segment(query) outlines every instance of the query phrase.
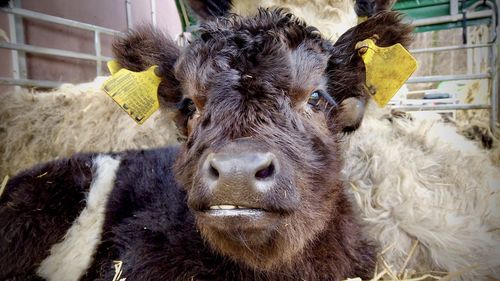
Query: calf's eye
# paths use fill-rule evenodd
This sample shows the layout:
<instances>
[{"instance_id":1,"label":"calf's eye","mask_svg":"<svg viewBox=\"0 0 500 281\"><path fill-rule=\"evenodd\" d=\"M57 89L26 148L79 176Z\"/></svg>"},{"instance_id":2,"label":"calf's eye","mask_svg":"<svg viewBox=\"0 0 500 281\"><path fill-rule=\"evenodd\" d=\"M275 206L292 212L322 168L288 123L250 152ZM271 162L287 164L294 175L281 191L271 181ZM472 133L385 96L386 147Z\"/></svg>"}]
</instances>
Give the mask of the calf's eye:
<instances>
[{"instance_id":1,"label":"calf's eye","mask_svg":"<svg viewBox=\"0 0 500 281\"><path fill-rule=\"evenodd\" d=\"M191 99L187 98L184 98L177 106L178 108L181 112L183 114L189 118L193 116L196 111L196 107L194 103Z\"/></svg>"},{"instance_id":2,"label":"calf's eye","mask_svg":"<svg viewBox=\"0 0 500 281\"><path fill-rule=\"evenodd\" d=\"M338 105L336 101L327 93L323 91L319 90L312 92L310 96L309 95L308 105L314 108L316 108L318 106L321 99L324 99L325 102L331 106L337 107Z\"/></svg>"},{"instance_id":3,"label":"calf's eye","mask_svg":"<svg viewBox=\"0 0 500 281\"><path fill-rule=\"evenodd\" d=\"M319 91L315 91L309 96L308 105L309 105L313 107L317 106L320 100L322 95L321 94Z\"/></svg>"}]
</instances>

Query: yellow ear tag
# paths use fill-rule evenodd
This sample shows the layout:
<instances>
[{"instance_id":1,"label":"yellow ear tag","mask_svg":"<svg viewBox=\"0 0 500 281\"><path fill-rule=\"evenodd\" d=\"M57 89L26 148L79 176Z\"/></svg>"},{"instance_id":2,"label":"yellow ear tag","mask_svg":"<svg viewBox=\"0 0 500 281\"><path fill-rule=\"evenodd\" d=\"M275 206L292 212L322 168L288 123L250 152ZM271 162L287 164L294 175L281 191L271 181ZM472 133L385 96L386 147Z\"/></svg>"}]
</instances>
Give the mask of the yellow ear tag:
<instances>
[{"instance_id":1,"label":"yellow ear tag","mask_svg":"<svg viewBox=\"0 0 500 281\"><path fill-rule=\"evenodd\" d=\"M141 72L135 72L122 68L115 73L103 83L102 88L109 96L139 124L143 124L159 107L159 103L157 93L161 78L155 74L155 69L159 66L153 66L146 70Z\"/></svg>"},{"instance_id":2,"label":"yellow ear tag","mask_svg":"<svg viewBox=\"0 0 500 281\"><path fill-rule=\"evenodd\" d=\"M384 107L408 79L417 68L417 63L414 57L399 43L388 47L378 47L372 39L367 39L357 43L355 48L357 49L365 65L366 71L366 85L368 90L372 95L374 99L380 107Z\"/></svg>"},{"instance_id":3,"label":"yellow ear tag","mask_svg":"<svg viewBox=\"0 0 500 281\"><path fill-rule=\"evenodd\" d=\"M111 75L113 75L117 72L122 68L120 64L115 60L111 60L107 62L107 66L109 71Z\"/></svg>"},{"instance_id":4,"label":"yellow ear tag","mask_svg":"<svg viewBox=\"0 0 500 281\"><path fill-rule=\"evenodd\" d=\"M357 20L357 24L359 24L367 20L369 18L366 16L360 16L362 17L358 17Z\"/></svg>"}]
</instances>

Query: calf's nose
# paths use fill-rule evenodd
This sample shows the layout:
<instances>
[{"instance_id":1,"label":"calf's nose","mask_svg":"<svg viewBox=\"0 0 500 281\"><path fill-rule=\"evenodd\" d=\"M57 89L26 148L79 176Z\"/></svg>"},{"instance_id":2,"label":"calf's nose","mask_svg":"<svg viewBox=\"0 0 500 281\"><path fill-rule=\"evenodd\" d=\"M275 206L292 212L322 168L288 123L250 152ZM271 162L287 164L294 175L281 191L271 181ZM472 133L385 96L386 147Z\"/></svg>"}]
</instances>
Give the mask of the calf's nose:
<instances>
[{"instance_id":1,"label":"calf's nose","mask_svg":"<svg viewBox=\"0 0 500 281\"><path fill-rule=\"evenodd\" d=\"M241 153L235 152L229 153L212 153L208 155L202 167L203 171L203 178L209 185L212 189L231 189L234 191L238 189L247 189L247 191L265 191L273 185L275 176L278 172L278 163L274 154L269 152L247 152Z\"/></svg>"}]
</instances>

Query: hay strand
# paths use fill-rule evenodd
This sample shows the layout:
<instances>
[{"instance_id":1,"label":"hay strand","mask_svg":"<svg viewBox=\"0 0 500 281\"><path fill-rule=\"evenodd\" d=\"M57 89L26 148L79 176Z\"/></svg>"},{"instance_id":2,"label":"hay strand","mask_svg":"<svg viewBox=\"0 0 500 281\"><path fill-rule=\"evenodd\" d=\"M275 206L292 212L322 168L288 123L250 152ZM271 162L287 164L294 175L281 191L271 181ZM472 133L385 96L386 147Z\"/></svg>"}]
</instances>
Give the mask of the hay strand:
<instances>
[{"instance_id":1,"label":"hay strand","mask_svg":"<svg viewBox=\"0 0 500 281\"><path fill-rule=\"evenodd\" d=\"M1 198L6 186L9 179L9 177L10 176L6 175L3 180L0 187L0 198Z\"/></svg>"},{"instance_id":2,"label":"hay strand","mask_svg":"<svg viewBox=\"0 0 500 281\"><path fill-rule=\"evenodd\" d=\"M469 266L457 271L448 273L448 274L440 279L438 280L441 281L450 281L458 279L460 276L478 267L477 265L471 265L473 266Z\"/></svg>"},{"instance_id":3,"label":"hay strand","mask_svg":"<svg viewBox=\"0 0 500 281\"><path fill-rule=\"evenodd\" d=\"M380 256L384 255L387 252L394 247L397 241L395 241L389 245L379 253Z\"/></svg>"},{"instance_id":4,"label":"hay strand","mask_svg":"<svg viewBox=\"0 0 500 281\"><path fill-rule=\"evenodd\" d=\"M123 263L122 261L113 261L115 272L115 274L112 280L113 281L126 281L126 278L121 278L121 275L123 271L122 269Z\"/></svg>"},{"instance_id":5,"label":"hay strand","mask_svg":"<svg viewBox=\"0 0 500 281\"><path fill-rule=\"evenodd\" d=\"M379 273L372 279L369 281L377 281L381 280L382 277L387 274L387 270L385 269L384 269ZM377 264L378 266L378 263Z\"/></svg>"},{"instance_id":6,"label":"hay strand","mask_svg":"<svg viewBox=\"0 0 500 281\"><path fill-rule=\"evenodd\" d=\"M372 280L374 281L378 280L381 276L380 277L376 277L378 276L377 271L378 273L378 263L379 262L375 263L375 267L374 274Z\"/></svg>"},{"instance_id":7,"label":"hay strand","mask_svg":"<svg viewBox=\"0 0 500 281\"><path fill-rule=\"evenodd\" d=\"M415 281L426 280L428 278L432 278L438 280L442 279L441 278L440 276L436 276L431 274L424 274L426 275L421 275L423 276L408 279L404 279L404 281Z\"/></svg>"},{"instance_id":8,"label":"hay strand","mask_svg":"<svg viewBox=\"0 0 500 281\"><path fill-rule=\"evenodd\" d=\"M401 281L392 270L390 266L381 255L379 258L383 267L387 270L387 274L391 277L392 280Z\"/></svg>"},{"instance_id":9,"label":"hay strand","mask_svg":"<svg viewBox=\"0 0 500 281\"><path fill-rule=\"evenodd\" d=\"M47 172L45 172L41 174L36 177L39 178L43 177L49 173Z\"/></svg>"},{"instance_id":10,"label":"hay strand","mask_svg":"<svg viewBox=\"0 0 500 281\"><path fill-rule=\"evenodd\" d=\"M402 276L411 258L412 258L415 251L419 243L419 241L418 240L414 240L413 244L408 255L403 264L398 275L400 277Z\"/></svg>"}]
</instances>

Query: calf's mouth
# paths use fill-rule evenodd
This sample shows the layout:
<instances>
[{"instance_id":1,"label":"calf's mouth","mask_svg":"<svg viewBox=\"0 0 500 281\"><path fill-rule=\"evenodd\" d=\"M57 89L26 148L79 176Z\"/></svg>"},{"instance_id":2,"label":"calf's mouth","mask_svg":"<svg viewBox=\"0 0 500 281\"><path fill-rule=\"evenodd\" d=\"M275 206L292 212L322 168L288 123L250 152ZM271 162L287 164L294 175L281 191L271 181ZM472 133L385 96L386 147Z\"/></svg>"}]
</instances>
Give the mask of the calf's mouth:
<instances>
[{"instance_id":1,"label":"calf's mouth","mask_svg":"<svg viewBox=\"0 0 500 281\"><path fill-rule=\"evenodd\" d=\"M264 208L246 206L244 205L222 204L218 204L216 205L212 205L205 209L196 212L198 222L207 227L221 231L231 231L236 230L240 232L251 231L264 231L275 228L279 221L284 215L278 212L271 211Z\"/></svg>"},{"instance_id":2,"label":"calf's mouth","mask_svg":"<svg viewBox=\"0 0 500 281\"><path fill-rule=\"evenodd\" d=\"M254 216L259 215L267 211L261 208L256 208L244 206L226 204L222 204L220 205L214 205L210 206L208 210L204 211L209 215L214 216Z\"/></svg>"}]
</instances>

